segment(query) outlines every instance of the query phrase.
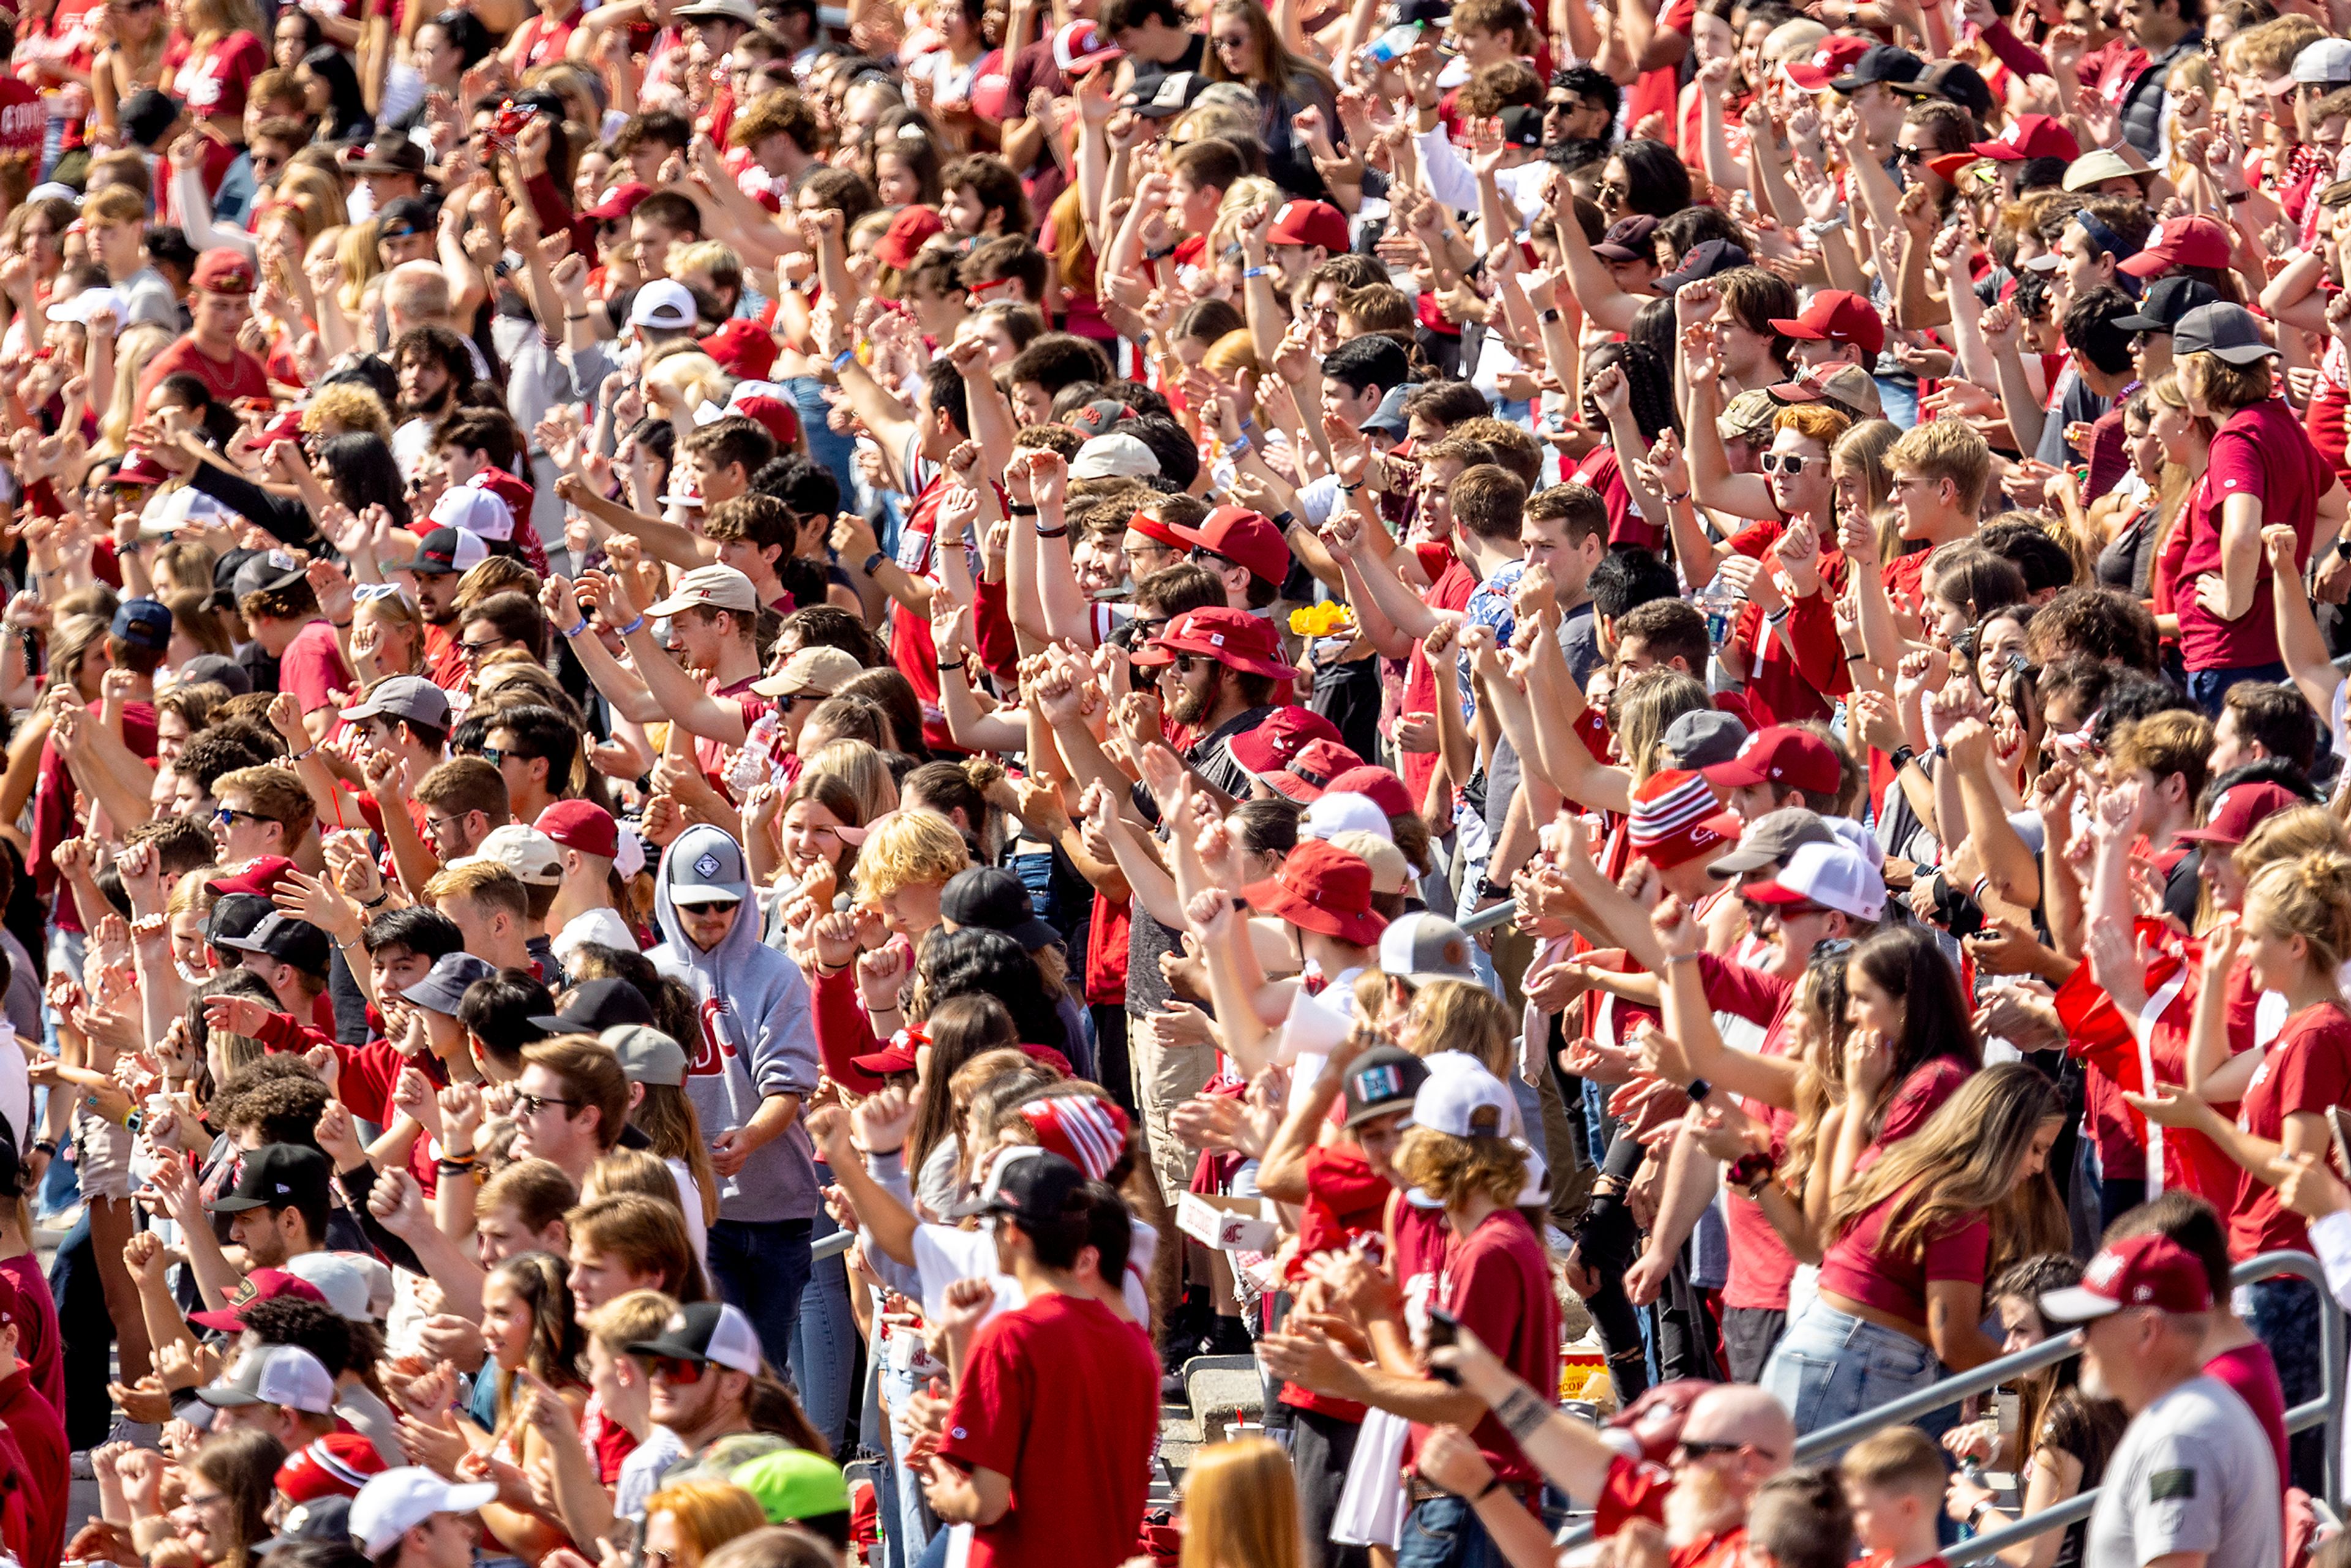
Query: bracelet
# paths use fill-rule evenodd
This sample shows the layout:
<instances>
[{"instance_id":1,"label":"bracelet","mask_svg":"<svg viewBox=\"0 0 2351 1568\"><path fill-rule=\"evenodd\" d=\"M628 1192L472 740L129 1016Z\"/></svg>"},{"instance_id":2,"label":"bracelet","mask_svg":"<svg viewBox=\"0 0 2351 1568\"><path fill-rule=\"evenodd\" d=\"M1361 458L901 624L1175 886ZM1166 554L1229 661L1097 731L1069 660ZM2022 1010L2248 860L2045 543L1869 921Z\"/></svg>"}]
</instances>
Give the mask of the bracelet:
<instances>
[{"instance_id":1,"label":"bracelet","mask_svg":"<svg viewBox=\"0 0 2351 1568\"><path fill-rule=\"evenodd\" d=\"M1040 527L1035 529L1036 537L1042 539L1059 538L1067 537L1070 529L1066 524L1059 528L1050 529Z\"/></svg>"},{"instance_id":2,"label":"bracelet","mask_svg":"<svg viewBox=\"0 0 2351 1568\"><path fill-rule=\"evenodd\" d=\"M968 660L963 659L951 662L943 661L936 664L935 669L942 673L952 670L959 671L965 669Z\"/></svg>"},{"instance_id":3,"label":"bracelet","mask_svg":"<svg viewBox=\"0 0 2351 1568\"><path fill-rule=\"evenodd\" d=\"M373 900L361 901L361 908L372 909L380 907L387 902L389 897L389 888L385 887Z\"/></svg>"},{"instance_id":4,"label":"bracelet","mask_svg":"<svg viewBox=\"0 0 2351 1568\"><path fill-rule=\"evenodd\" d=\"M1495 1413L1507 1430L1522 1442L1549 1422L1554 1412L1541 1398L1524 1386L1517 1386L1496 1408Z\"/></svg>"},{"instance_id":5,"label":"bracelet","mask_svg":"<svg viewBox=\"0 0 2351 1568\"><path fill-rule=\"evenodd\" d=\"M1266 267L1260 266L1244 268L1244 280L1261 278L1270 275L1271 269Z\"/></svg>"},{"instance_id":6,"label":"bracelet","mask_svg":"<svg viewBox=\"0 0 2351 1568\"><path fill-rule=\"evenodd\" d=\"M830 977L848 971L853 965L854 960L829 969L820 958L817 964L817 972L820 977Z\"/></svg>"},{"instance_id":7,"label":"bracelet","mask_svg":"<svg viewBox=\"0 0 2351 1568\"><path fill-rule=\"evenodd\" d=\"M1362 481L1352 485L1342 482L1338 486L1341 492L1345 495L1353 495L1366 487Z\"/></svg>"},{"instance_id":8,"label":"bracelet","mask_svg":"<svg viewBox=\"0 0 2351 1568\"><path fill-rule=\"evenodd\" d=\"M298 752L292 753L287 760L298 763L315 754L319 747L315 741L312 745Z\"/></svg>"},{"instance_id":9,"label":"bracelet","mask_svg":"<svg viewBox=\"0 0 2351 1568\"><path fill-rule=\"evenodd\" d=\"M1691 493L1687 490L1677 495L1667 495L1661 497L1667 506L1676 506L1683 504L1688 501Z\"/></svg>"},{"instance_id":10,"label":"bracelet","mask_svg":"<svg viewBox=\"0 0 2351 1568\"><path fill-rule=\"evenodd\" d=\"M629 624L620 629L620 634L624 638L634 634L644 628L646 624L646 617L640 612Z\"/></svg>"},{"instance_id":11,"label":"bracelet","mask_svg":"<svg viewBox=\"0 0 2351 1568\"><path fill-rule=\"evenodd\" d=\"M1297 524L1298 520L1294 512L1287 508L1275 515L1272 520L1277 528L1286 533L1290 528Z\"/></svg>"},{"instance_id":12,"label":"bracelet","mask_svg":"<svg viewBox=\"0 0 2351 1568\"><path fill-rule=\"evenodd\" d=\"M1865 651L1856 653L1849 653L1844 655L1844 662L1849 664L1868 662L1869 654Z\"/></svg>"},{"instance_id":13,"label":"bracelet","mask_svg":"<svg viewBox=\"0 0 2351 1568\"><path fill-rule=\"evenodd\" d=\"M1471 1500L1473 1503L1480 1501L1496 1491L1504 1488L1507 1482L1499 1475L1492 1475L1486 1486Z\"/></svg>"},{"instance_id":14,"label":"bracelet","mask_svg":"<svg viewBox=\"0 0 2351 1568\"><path fill-rule=\"evenodd\" d=\"M584 321L590 319L589 313L582 312L580 313L567 313L564 319L568 322Z\"/></svg>"},{"instance_id":15,"label":"bracelet","mask_svg":"<svg viewBox=\"0 0 2351 1568\"><path fill-rule=\"evenodd\" d=\"M576 638L587 630L589 622L588 618L583 614L575 625L563 631L560 634L567 640Z\"/></svg>"},{"instance_id":16,"label":"bracelet","mask_svg":"<svg viewBox=\"0 0 2351 1568\"><path fill-rule=\"evenodd\" d=\"M831 365L836 376L851 362L855 360L855 352L853 347L841 350L832 359Z\"/></svg>"},{"instance_id":17,"label":"bracelet","mask_svg":"<svg viewBox=\"0 0 2351 1568\"><path fill-rule=\"evenodd\" d=\"M1246 434L1238 436L1225 446L1227 456L1236 456L1246 454L1252 449L1252 443Z\"/></svg>"},{"instance_id":18,"label":"bracelet","mask_svg":"<svg viewBox=\"0 0 2351 1568\"><path fill-rule=\"evenodd\" d=\"M1543 309L1539 314L1539 321L1547 324L1560 321L1563 319L1562 311L1555 308Z\"/></svg>"},{"instance_id":19,"label":"bracelet","mask_svg":"<svg viewBox=\"0 0 2351 1568\"><path fill-rule=\"evenodd\" d=\"M1163 259L1172 255L1177 247L1175 244L1171 244L1163 248L1155 250L1146 250L1143 252L1143 259L1149 261Z\"/></svg>"},{"instance_id":20,"label":"bracelet","mask_svg":"<svg viewBox=\"0 0 2351 1568\"><path fill-rule=\"evenodd\" d=\"M1792 608L1783 605L1782 609L1776 612L1767 612L1765 616L1766 622L1775 627L1782 624L1791 617Z\"/></svg>"},{"instance_id":21,"label":"bracelet","mask_svg":"<svg viewBox=\"0 0 2351 1568\"><path fill-rule=\"evenodd\" d=\"M1665 965L1668 967L1684 963L1695 962L1702 956L1700 952L1693 951L1691 952L1669 955L1664 960Z\"/></svg>"},{"instance_id":22,"label":"bracelet","mask_svg":"<svg viewBox=\"0 0 2351 1568\"><path fill-rule=\"evenodd\" d=\"M53 1140L46 1138L36 1140L31 1146L33 1150L48 1155L55 1155L57 1151L57 1144Z\"/></svg>"},{"instance_id":23,"label":"bracelet","mask_svg":"<svg viewBox=\"0 0 2351 1568\"><path fill-rule=\"evenodd\" d=\"M971 548L971 541L967 538L958 538L935 541L935 549L965 549Z\"/></svg>"},{"instance_id":24,"label":"bracelet","mask_svg":"<svg viewBox=\"0 0 2351 1568\"><path fill-rule=\"evenodd\" d=\"M1033 517L1039 514L1040 508L1035 505L1025 505L1015 502L1008 504L1007 510L1008 517Z\"/></svg>"}]
</instances>

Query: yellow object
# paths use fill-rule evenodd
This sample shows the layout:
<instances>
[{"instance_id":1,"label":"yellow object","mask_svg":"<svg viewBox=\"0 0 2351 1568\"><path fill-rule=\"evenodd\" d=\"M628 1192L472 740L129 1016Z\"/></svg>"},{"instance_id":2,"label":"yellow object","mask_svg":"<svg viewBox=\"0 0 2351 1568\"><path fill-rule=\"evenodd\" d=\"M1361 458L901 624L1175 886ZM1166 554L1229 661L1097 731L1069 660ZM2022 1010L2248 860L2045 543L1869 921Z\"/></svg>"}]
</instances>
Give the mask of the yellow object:
<instances>
[{"instance_id":1,"label":"yellow object","mask_svg":"<svg viewBox=\"0 0 2351 1568\"><path fill-rule=\"evenodd\" d=\"M1348 606L1332 601L1323 601L1295 609L1290 616L1290 630L1301 636L1318 637L1353 632L1355 628L1354 619Z\"/></svg>"}]
</instances>

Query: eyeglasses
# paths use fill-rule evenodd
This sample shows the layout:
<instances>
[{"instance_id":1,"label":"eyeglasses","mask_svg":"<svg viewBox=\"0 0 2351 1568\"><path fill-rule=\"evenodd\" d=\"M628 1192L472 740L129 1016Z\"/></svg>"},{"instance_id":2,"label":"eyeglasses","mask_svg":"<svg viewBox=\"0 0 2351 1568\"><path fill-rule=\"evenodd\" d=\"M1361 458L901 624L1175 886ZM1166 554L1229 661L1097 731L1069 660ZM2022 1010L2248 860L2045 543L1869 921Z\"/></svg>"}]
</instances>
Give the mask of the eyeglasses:
<instances>
[{"instance_id":1,"label":"eyeglasses","mask_svg":"<svg viewBox=\"0 0 2351 1568\"><path fill-rule=\"evenodd\" d=\"M468 659L476 660L504 645L507 640L502 638L494 638L476 642L461 641L457 645L462 654Z\"/></svg>"},{"instance_id":2,"label":"eyeglasses","mask_svg":"<svg viewBox=\"0 0 2351 1568\"><path fill-rule=\"evenodd\" d=\"M434 816L428 813L425 820L428 831L437 837L458 830L462 824L462 819L455 820Z\"/></svg>"},{"instance_id":3,"label":"eyeglasses","mask_svg":"<svg viewBox=\"0 0 2351 1568\"><path fill-rule=\"evenodd\" d=\"M670 1384L686 1385L696 1384L703 1378L705 1365L703 1362L673 1356L655 1356L645 1358L649 1375Z\"/></svg>"},{"instance_id":4,"label":"eyeglasses","mask_svg":"<svg viewBox=\"0 0 2351 1568\"><path fill-rule=\"evenodd\" d=\"M222 806L215 810L213 821L224 827L231 827L238 818L257 823L266 822L273 820L253 812Z\"/></svg>"},{"instance_id":5,"label":"eyeglasses","mask_svg":"<svg viewBox=\"0 0 2351 1568\"><path fill-rule=\"evenodd\" d=\"M558 1098L528 1093L517 1095L515 1103L517 1111L525 1114L535 1115L543 1113L549 1106L559 1106L569 1109L580 1108L581 1103Z\"/></svg>"},{"instance_id":6,"label":"eyeglasses","mask_svg":"<svg viewBox=\"0 0 2351 1568\"><path fill-rule=\"evenodd\" d=\"M1809 460L1801 454L1767 452L1759 457L1759 468L1765 474L1781 473L1792 477L1802 474Z\"/></svg>"},{"instance_id":7,"label":"eyeglasses","mask_svg":"<svg viewBox=\"0 0 2351 1568\"><path fill-rule=\"evenodd\" d=\"M188 1491L183 1496L184 1504L192 1509L202 1510L216 1506L225 1501L225 1494L215 1492L203 1494Z\"/></svg>"}]
</instances>

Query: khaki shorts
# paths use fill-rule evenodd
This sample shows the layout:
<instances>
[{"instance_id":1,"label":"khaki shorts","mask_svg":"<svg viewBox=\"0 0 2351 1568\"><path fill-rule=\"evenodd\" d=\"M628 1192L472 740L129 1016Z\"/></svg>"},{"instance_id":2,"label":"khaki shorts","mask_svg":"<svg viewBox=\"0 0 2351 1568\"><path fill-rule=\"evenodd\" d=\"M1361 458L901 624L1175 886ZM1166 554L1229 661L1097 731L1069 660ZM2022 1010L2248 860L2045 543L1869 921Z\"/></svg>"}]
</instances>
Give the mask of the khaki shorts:
<instances>
[{"instance_id":1,"label":"khaki shorts","mask_svg":"<svg viewBox=\"0 0 2351 1568\"><path fill-rule=\"evenodd\" d=\"M1142 1019L1130 1015L1130 1058L1136 1103L1141 1110L1150 1166L1165 1203L1172 1208L1180 1194L1188 1190L1199 1155L1174 1134L1170 1119L1174 1108L1197 1094L1214 1074L1218 1055L1214 1046L1206 1044L1169 1049L1158 1044Z\"/></svg>"},{"instance_id":2,"label":"khaki shorts","mask_svg":"<svg viewBox=\"0 0 2351 1568\"><path fill-rule=\"evenodd\" d=\"M131 1163L136 1145L136 1135L125 1127L77 1110L75 1116L75 1141L78 1148L77 1175L83 1197L114 1200L126 1199L131 1191Z\"/></svg>"}]
</instances>

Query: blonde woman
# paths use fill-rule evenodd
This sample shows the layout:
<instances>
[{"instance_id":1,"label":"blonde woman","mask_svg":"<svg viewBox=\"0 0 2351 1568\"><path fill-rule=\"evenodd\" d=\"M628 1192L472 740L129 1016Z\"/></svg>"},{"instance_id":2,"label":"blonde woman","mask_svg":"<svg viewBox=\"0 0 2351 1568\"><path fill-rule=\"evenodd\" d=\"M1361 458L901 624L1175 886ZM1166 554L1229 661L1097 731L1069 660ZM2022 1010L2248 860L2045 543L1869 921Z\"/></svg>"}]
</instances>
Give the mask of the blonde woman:
<instances>
[{"instance_id":1,"label":"blonde woman","mask_svg":"<svg viewBox=\"0 0 2351 1568\"><path fill-rule=\"evenodd\" d=\"M128 450L128 436L138 388L150 360L173 340L174 333L161 325L144 324L128 328L114 340L115 382L99 421L99 438L91 455L100 460L122 455Z\"/></svg>"},{"instance_id":2,"label":"blonde woman","mask_svg":"<svg viewBox=\"0 0 2351 1568\"><path fill-rule=\"evenodd\" d=\"M323 442L343 434L360 433L373 434L390 446L394 427L382 402L369 388L352 383L340 383L319 388L302 410L301 429Z\"/></svg>"},{"instance_id":3,"label":"blonde woman","mask_svg":"<svg viewBox=\"0 0 2351 1568\"><path fill-rule=\"evenodd\" d=\"M395 583L356 584L357 600L348 650L353 669L364 687L387 675L423 674L425 667L425 624L420 611Z\"/></svg>"},{"instance_id":4,"label":"blonde woman","mask_svg":"<svg viewBox=\"0 0 2351 1568\"><path fill-rule=\"evenodd\" d=\"M1184 1530L1180 1568L1301 1568L1306 1557L1295 1477L1288 1453L1278 1444L1264 1437L1239 1438L1203 1448L1185 1478Z\"/></svg>"},{"instance_id":5,"label":"blonde woman","mask_svg":"<svg viewBox=\"0 0 2351 1568\"><path fill-rule=\"evenodd\" d=\"M644 379L644 395L648 415L668 421L681 444L696 430L695 413L705 402L725 407L732 382L716 361L689 343L675 345L671 352L650 358Z\"/></svg>"},{"instance_id":6,"label":"blonde woman","mask_svg":"<svg viewBox=\"0 0 2351 1568\"><path fill-rule=\"evenodd\" d=\"M899 810L868 825L853 873L858 904L877 909L893 935L904 938L917 953L923 937L940 923L940 894L946 883L971 863L964 835L946 818L928 811Z\"/></svg>"},{"instance_id":7,"label":"blonde woman","mask_svg":"<svg viewBox=\"0 0 2351 1568\"><path fill-rule=\"evenodd\" d=\"M839 738L803 751L804 773L822 772L845 781L856 798L859 821L871 824L897 810L900 798L896 781L881 750L866 741Z\"/></svg>"}]
</instances>

